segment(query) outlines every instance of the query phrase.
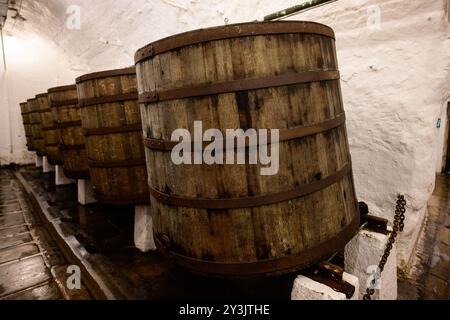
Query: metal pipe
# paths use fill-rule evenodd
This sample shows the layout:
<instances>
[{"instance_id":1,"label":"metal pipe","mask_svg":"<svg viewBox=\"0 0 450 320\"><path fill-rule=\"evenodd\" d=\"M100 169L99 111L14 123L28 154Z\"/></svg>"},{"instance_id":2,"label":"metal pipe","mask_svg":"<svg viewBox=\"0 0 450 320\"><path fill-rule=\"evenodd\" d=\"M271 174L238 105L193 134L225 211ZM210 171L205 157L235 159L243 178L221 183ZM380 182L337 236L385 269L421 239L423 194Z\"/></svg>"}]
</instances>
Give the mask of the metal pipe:
<instances>
[{"instance_id":1,"label":"metal pipe","mask_svg":"<svg viewBox=\"0 0 450 320\"><path fill-rule=\"evenodd\" d=\"M6 62L6 58L4 45L3 32L3 27L0 27L0 34L2 49L3 62L4 66L4 70L6 73L7 67Z\"/></svg>"},{"instance_id":2,"label":"metal pipe","mask_svg":"<svg viewBox=\"0 0 450 320\"><path fill-rule=\"evenodd\" d=\"M264 17L264 21L270 21L282 18L289 16L315 8L326 4L338 1L339 0L309 0L304 3L285 9L274 13Z\"/></svg>"}]
</instances>

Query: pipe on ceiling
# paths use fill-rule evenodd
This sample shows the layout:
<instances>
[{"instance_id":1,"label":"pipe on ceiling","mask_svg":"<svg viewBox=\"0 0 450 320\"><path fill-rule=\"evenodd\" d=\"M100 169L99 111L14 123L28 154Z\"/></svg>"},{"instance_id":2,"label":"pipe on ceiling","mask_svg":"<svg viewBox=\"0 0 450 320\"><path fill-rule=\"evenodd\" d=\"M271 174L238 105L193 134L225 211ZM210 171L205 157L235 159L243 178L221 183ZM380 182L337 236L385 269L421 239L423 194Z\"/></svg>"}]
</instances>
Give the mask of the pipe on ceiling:
<instances>
[{"instance_id":1,"label":"pipe on ceiling","mask_svg":"<svg viewBox=\"0 0 450 320\"><path fill-rule=\"evenodd\" d=\"M310 0L298 5L279 11L264 17L264 21L270 21L279 19L283 18L309 10L326 4L338 1L339 0Z\"/></svg>"}]
</instances>

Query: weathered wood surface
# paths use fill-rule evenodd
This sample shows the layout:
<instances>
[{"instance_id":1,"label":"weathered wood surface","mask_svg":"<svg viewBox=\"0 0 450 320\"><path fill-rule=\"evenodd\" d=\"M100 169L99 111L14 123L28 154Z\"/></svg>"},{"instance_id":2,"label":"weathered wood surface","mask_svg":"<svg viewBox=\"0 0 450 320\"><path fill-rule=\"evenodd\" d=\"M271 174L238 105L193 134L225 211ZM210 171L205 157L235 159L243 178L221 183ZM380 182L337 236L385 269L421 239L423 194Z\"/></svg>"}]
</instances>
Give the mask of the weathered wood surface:
<instances>
[{"instance_id":1,"label":"weathered wood surface","mask_svg":"<svg viewBox=\"0 0 450 320\"><path fill-rule=\"evenodd\" d=\"M42 127L40 113L40 109L36 98L27 100L29 111L31 112L30 115L31 129L33 137L33 148L35 149L38 156L45 156L46 154L44 139L42 133Z\"/></svg>"},{"instance_id":2,"label":"weathered wood surface","mask_svg":"<svg viewBox=\"0 0 450 320\"><path fill-rule=\"evenodd\" d=\"M85 179L89 178L89 168L87 162L84 137L82 132L80 111L77 94L76 85L52 88L48 90L49 103L51 108L53 119L59 133L60 143L59 151L61 152L64 171L67 177L73 179Z\"/></svg>"},{"instance_id":3,"label":"weathered wood surface","mask_svg":"<svg viewBox=\"0 0 450 320\"><path fill-rule=\"evenodd\" d=\"M352 173L322 190L288 201L258 207L235 209L201 209L169 205L152 197L151 202L155 235L159 247L185 267L195 272L217 275L244 275L280 272L299 269L330 256L343 247L357 231L359 218ZM223 29L234 28L236 36L228 39L208 41L167 51L140 61L139 51L136 56L139 93L208 85L241 79L258 78L312 71L338 70L334 37L308 31L316 28L319 24L294 22L293 32L240 37L241 26L221 27L209 33L218 38ZM292 85L141 104L141 109L144 132L147 137L169 141L174 130L181 128L188 129L193 137L195 119L203 121L204 130L216 128L224 132L228 129L278 129L283 130L319 124L344 114L339 80L328 80ZM173 165L170 151L146 150L150 187L171 196L195 199L229 199L266 195L294 189L329 177L351 163L346 129L344 125L332 130L298 139L280 142L280 167L278 175L260 176L261 165ZM177 36L153 44L151 52L182 40L200 38L193 33ZM329 30L325 33L333 34L331 29L320 26Z\"/></svg>"},{"instance_id":4,"label":"weathered wood surface","mask_svg":"<svg viewBox=\"0 0 450 320\"><path fill-rule=\"evenodd\" d=\"M90 167L91 180L93 185L94 195L98 201L113 204L136 204L149 202L144 146L142 139L142 126L138 101L135 68L114 70L85 75L77 79L78 96L80 101L82 122L86 140L86 149ZM89 105L82 105L84 100Z\"/></svg>"},{"instance_id":5,"label":"weathered wood surface","mask_svg":"<svg viewBox=\"0 0 450 320\"><path fill-rule=\"evenodd\" d=\"M62 158L59 149L59 145L60 139L58 135L59 134L55 124L49 103L48 94L43 94L36 97L38 106L39 104L41 123L41 127L42 135L44 139L44 143L47 157L50 164L55 165L62 165Z\"/></svg>"},{"instance_id":6,"label":"weathered wood surface","mask_svg":"<svg viewBox=\"0 0 450 320\"><path fill-rule=\"evenodd\" d=\"M27 145L27 149L30 151L36 151L36 147L35 149L34 144L33 136L31 116L27 101L23 103L20 103L21 112L25 134Z\"/></svg>"}]
</instances>

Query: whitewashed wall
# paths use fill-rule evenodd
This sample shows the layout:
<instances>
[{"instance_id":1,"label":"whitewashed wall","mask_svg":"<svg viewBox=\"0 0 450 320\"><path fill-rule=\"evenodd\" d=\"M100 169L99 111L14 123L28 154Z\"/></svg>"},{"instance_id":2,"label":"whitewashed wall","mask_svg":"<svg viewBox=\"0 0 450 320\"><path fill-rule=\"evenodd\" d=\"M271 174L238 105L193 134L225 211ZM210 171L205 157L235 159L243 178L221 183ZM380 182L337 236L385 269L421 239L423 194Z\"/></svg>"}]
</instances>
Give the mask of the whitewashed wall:
<instances>
[{"instance_id":1,"label":"whitewashed wall","mask_svg":"<svg viewBox=\"0 0 450 320\"><path fill-rule=\"evenodd\" d=\"M335 28L345 107L348 117L348 128L358 196L368 203L374 213L392 219L395 198L398 192L405 193L410 204L405 230L399 246L399 256L404 267L408 263L426 211L426 205L434 186L437 158L443 142L438 143L441 131L436 128L436 123L441 114L449 84L449 54L448 23L446 17L446 0L340 0L335 3L289 18L321 22ZM88 72L132 65L135 51L144 45L160 38L193 29L224 24L225 19L232 23L261 19L264 15L298 3L294 0L267 1L259 0L109 0L97 1L42 0L38 1L24 0L23 15L28 19L26 23L9 21L7 28L11 36L24 42L26 56L18 54L6 44L10 67L7 72L8 82L2 78L0 105L2 116L0 120L0 144L2 163L10 161L22 162L27 160L18 111L19 102L53 85L71 83L75 76ZM14 154L9 154L8 120L6 114L9 109L13 125ZM76 29L77 8L70 5L78 6L81 19L80 28ZM37 37L39 45L27 43ZM29 59L24 67L22 58Z\"/></svg>"}]
</instances>

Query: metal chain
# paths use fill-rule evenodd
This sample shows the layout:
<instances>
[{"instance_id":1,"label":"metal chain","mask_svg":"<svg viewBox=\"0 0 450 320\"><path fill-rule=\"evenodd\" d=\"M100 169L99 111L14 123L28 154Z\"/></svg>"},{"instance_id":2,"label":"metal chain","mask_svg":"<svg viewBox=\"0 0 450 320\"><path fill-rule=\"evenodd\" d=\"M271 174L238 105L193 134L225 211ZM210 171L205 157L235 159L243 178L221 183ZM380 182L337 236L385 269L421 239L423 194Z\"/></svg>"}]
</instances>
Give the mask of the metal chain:
<instances>
[{"instance_id":1,"label":"metal chain","mask_svg":"<svg viewBox=\"0 0 450 320\"><path fill-rule=\"evenodd\" d=\"M395 213L394 223L393 230L388 241L386 248L380 262L378 266L380 274L382 273L388 260L389 256L397 237L398 233L403 232L404 228L405 215L406 209L406 201L404 195L399 195L397 201ZM375 293L375 289L368 288L363 298L365 300L371 300L371 298ZM376 280L375 277L372 281L372 284L375 285Z\"/></svg>"}]
</instances>

